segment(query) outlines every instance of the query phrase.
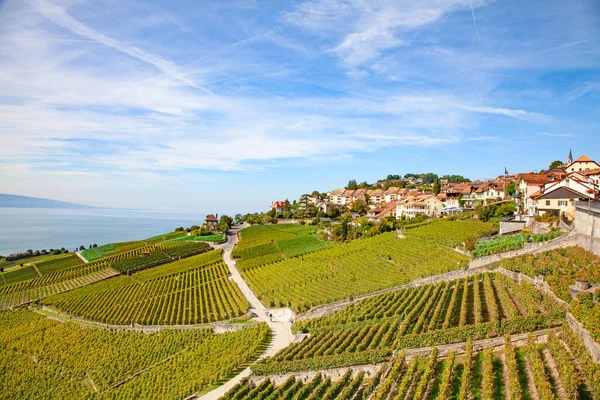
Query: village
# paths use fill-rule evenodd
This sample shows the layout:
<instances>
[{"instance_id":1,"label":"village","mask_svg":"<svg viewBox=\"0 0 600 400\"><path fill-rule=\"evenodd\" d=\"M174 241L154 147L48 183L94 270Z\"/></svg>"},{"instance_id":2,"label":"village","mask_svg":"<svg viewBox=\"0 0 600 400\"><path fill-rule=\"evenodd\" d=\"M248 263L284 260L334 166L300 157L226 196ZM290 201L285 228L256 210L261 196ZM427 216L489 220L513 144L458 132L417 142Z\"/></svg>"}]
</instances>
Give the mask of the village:
<instances>
[{"instance_id":1,"label":"village","mask_svg":"<svg viewBox=\"0 0 600 400\"><path fill-rule=\"evenodd\" d=\"M336 189L326 193L303 194L298 201L276 201L271 204L270 216L280 218L308 218L319 217L322 223L339 216L348 216L353 219L364 217L370 221L380 221L386 219L411 219L421 215L425 217L438 217L473 212L479 207L509 203L514 207L514 219L521 221L527 226L532 224L535 218L550 214L568 223L573 221L577 202L595 203L598 198L600 179L600 164L585 155L574 160L570 150L568 158L564 164L554 163L546 171L509 174L505 167L505 173L493 179L472 181L459 176L433 178L428 174L429 181L411 174L404 177L394 176L390 179L380 180L371 185L359 184L351 180L348 187Z\"/></svg>"}]
</instances>

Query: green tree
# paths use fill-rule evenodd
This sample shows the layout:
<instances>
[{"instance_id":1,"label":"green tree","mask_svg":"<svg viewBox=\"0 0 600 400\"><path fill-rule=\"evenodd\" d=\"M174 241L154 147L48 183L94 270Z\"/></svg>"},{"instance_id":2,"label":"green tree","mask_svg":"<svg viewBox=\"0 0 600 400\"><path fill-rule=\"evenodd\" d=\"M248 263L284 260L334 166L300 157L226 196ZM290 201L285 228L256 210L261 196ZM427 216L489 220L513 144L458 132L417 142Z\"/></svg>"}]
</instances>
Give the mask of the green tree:
<instances>
[{"instance_id":1,"label":"green tree","mask_svg":"<svg viewBox=\"0 0 600 400\"><path fill-rule=\"evenodd\" d=\"M436 178L433 183L433 192L436 196L437 195L439 194L441 189L440 180L439 178Z\"/></svg>"},{"instance_id":2,"label":"green tree","mask_svg":"<svg viewBox=\"0 0 600 400\"><path fill-rule=\"evenodd\" d=\"M368 212L369 208L365 202L361 200L355 200L351 205L350 210L357 213L361 215L365 215Z\"/></svg>"},{"instance_id":3,"label":"green tree","mask_svg":"<svg viewBox=\"0 0 600 400\"><path fill-rule=\"evenodd\" d=\"M516 183L513 181L512 181L507 185L506 190L507 194L511 196L515 193L516 193L517 188L516 187Z\"/></svg>"},{"instance_id":4,"label":"green tree","mask_svg":"<svg viewBox=\"0 0 600 400\"><path fill-rule=\"evenodd\" d=\"M346 189L350 190L354 190L358 189L358 185L356 180L354 179L353 179L349 181L347 186Z\"/></svg>"},{"instance_id":5,"label":"green tree","mask_svg":"<svg viewBox=\"0 0 600 400\"><path fill-rule=\"evenodd\" d=\"M217 227L219 230L224 232L232 226L233 222L233 218L230 217L226 215L222 215L219 220Z\"/></svg>"},{"instance_id":6,"label":"green tree","mask_svg":"<svg viewBox=\"0 0 600 400\"><path fill-rule=\"evenodd\" d=\"M563 162L559 160L555 160L550 164L548 169L558 168L564 164Z\"/></svg>"}]
</instances>

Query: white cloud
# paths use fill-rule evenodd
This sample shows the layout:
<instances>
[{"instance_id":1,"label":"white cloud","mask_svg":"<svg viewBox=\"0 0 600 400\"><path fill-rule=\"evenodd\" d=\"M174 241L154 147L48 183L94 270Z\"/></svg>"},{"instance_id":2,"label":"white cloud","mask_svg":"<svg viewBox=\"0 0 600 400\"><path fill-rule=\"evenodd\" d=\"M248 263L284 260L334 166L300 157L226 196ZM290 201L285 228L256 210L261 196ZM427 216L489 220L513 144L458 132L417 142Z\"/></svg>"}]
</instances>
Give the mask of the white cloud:
<instances>
[{"instance_id":1,"label":"white cloud","mask_svg":"<svg viewBox=\"0 0 600 400\"><path fill-rule=\"evenodd\" d=\"M294 10L283 14L283 21L318 34L341 36L341 41L331 50L336 54L351 68L378 58L384 51L408 44L407 40L403 37L404 33L419 29L436 21L448 13L463 9L472 9L483 5L483 1L473 2L466 0L439 0L423 2L407 0L376 0L372 1L354 0L329 0L325 1L307 0L297 5Z\"/></svg>"},{"instance_id":2,"label":"white cloud","mask_svg":"<svg viewBox=\"0 0 600 400\"><path fill-rule=\"evenodd\" d=\"M76 34L97 42L101 44L119 51L154 66L167 75L191 87L198 88L197 84L191 79L174 63L161 57L145 51L135 46L129 45L112 38L101 33L78 21L71 16L62 8L46 0L32 0L35 9L51 21L60 26Z\"/></svg>"}]
</instances>

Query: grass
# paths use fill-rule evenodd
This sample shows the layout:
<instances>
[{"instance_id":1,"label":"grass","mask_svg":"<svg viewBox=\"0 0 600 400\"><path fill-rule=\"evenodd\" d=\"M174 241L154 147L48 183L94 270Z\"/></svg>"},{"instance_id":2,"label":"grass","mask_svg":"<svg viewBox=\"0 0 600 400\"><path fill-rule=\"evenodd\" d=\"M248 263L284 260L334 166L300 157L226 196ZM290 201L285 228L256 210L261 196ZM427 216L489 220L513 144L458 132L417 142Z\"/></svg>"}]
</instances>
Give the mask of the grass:
<instances>
[{"instance_id":1,"label":"grass","mask_svg":"<svg viewBox=\"0 0 600 400\"><path fill-rule=\"evenodd\" d=\"M93 261L103 257L103 255L101 251L97 248L90 248L92 249L87 249L81 252L82 257L83 257L88 261Z\"/></svg>"},{"instance_id":2,"label":"grass","mask_svg":"<svg viewBox=\"0 0 600 400\"><path fill-rule=\"evenodd\" d=\"M2 278L2 282L5 284L9 284L16 283L21 281L30 280L39 277L33 266L25 266L23 267L15 268L1 274Z\"/></svg>"},{"instance_id":3,"label":"grass","mask_svg":"<svg viewBox=\"0 0 600 400\"><path fill-rule=\"evenodd\" d=\"M45 261L37 262L36 266L41 274L45 275L65 269L79 265L83 264L83 262L78 256L74 254L70 254L69 256L65 257L56 258Z\"/></svg>"},{"instance_id":4,"label":"grass","mask_svg":"<svg viewBox=\"0 0 600 400\"><path fill-rule=\"evenodd\" d=\"M183 236L177 237L173 239L169 239L169 241L200 241L215 242L219 242L224 241L226 237L225 233L220 233L222 234L207 235L203 236Z\"/></svg>"}]
</instances>

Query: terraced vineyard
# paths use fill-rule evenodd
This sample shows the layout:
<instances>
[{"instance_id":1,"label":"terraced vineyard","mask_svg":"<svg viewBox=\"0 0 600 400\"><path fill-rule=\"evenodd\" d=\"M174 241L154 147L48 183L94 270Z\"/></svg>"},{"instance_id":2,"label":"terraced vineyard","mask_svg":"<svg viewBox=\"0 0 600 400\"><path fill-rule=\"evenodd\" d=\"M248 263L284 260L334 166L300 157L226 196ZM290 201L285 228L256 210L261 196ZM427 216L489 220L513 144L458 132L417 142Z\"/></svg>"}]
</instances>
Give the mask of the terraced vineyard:
<instances>
[{"instance_id":1,"label":"terraced vineyard","mask_svg":"<svg viewBox=\"0 0 600 400\"><path fill-rule=\"evenodd\" d=\"M111 268L104 262L94 262L66 269L46 275L41 277L11 285L0 287L0 310L10 308L36 300L86 285L118 274L115 270Z\"/></svg>"},{"instance_id":2,"label":"terraced vineyard","mask_svg":"<svg viewBox=\"0 0 600 400\"><path fill-rule=\"evenodd\" d=\"M188 258L165 265L162 271L148 270L146 275L136 275L136 279L128 284L111 289L88 293L94 288L86 289L87 294L69 296L65 299L52 299L45 303L70 315L104 323L116 325L138 324L143 325L174 325L207 323L240 316L246 313L249 305L236 285L227 278L229 272L227 268L220 260L215 262L214 258L201 255ZM213 263L204 264L207 260Z\"/></svg>"},{"instance_id":3,"label":"terraced vineyard","mask_svg":"<svg viewBox=\"0 0 600 400\"><path fill-rule=\"evenodd\" d=\"M562 299L570 303L570 311L590 332L596 341L600 341L600 304L593 302L592 293L580 294L578 299L572 301L569 287L574 284L576 279L586 280L593 284L600 284L600 258L578 246L558 249L534 255L528 255L502 261L500 265L509 270L518 271L531 277L543 275L553 292Z\"/></svg>"},{"instance_id":4,"label":"terraced vineyard","mask_svg":"<svg viewBox=\"0 0 600 400\"><path fill-rule=\"evenodd\" d=\"M261 301L268 306L289 306L297 311L304 311L312 306L407 283L413 280L466 267L468 262L468 257L433 242L410 238L398 239L394 233L387 233L367 239L354 241L346 244L277 262L255 267L242 267L242 273Z\"/></svg>"},{"instance_id":5,"label":"terraced vineyard","mask_svg":"<svg viewBox=\"0 0 600 400\"><path fill-rule=\"evenodd\" d=\"M52 259L35 263L36 266L42 275L46 275L65 269L81 265L84 263L76 254L71 254L71 255L64 257Z\"/></svg>"},{"instance_id":6,"label":"terraced vineyard","mask_svg":"<svg viewBox=\"0 0 600 400\"><path fill-rule=\"evenodd\" d=\"M485 347L477 353L471 340L457 350L446 351L442 357L436 348L419 352L401 351L370 377L361 371L353 373L349 370L339 379L333 380L318 373L312 380L302 380L291 377L278 385L268 378L253 384L248 380L243 381L226 394L223 399L368 399L376 400L391 399L490 399L514 399L597 398L600 394L600 367L593 361L581 343L572 333L567 326L558 334L554 332L539 337L539 344L531 334L528 341L516 347L510 340L504 339L504 347Z\"/></svg>"},{"instance_id":7,"label":"terraced vineyard","mask_svg":"<svg viewBox=\"0 0 600 400\"><path fill-rule=\"evenodd\" d=\"M173 261L174 259L204 252L210 249L210 246L204 243L175 243L165 242L160 244L136 249L106 257L96 261L57 271L38 278L0 287L0 310L13 307L67 291L111 277L118 274L117 267L125 272L129 272Z\"/></svg>"},{"instance_id":8,"label":"terraced vineyard","mask_svg":"<svg viewBox=\"0 0 600 400\"><path fill-rule=\"evenodd\" d=\"M281 225L271 225L253 226L242 230L240 234L242 239L238 244L232 254L233 258L240 259L237 262L238 268L248 268L276 261L325 248L332 246L332 244L320 238L315 235L316 228L309 226L304 226L292 224L283 224Z\"/></svg>"},{"instance_id":9,"label":"terraced vineyard","mask_svg":"<svg viewBox=\"0 0 600 400\"><path fill-rule=\"evenodd\" d=\"M406 231L407 236L424 240L430 240L443 245L453 247L459 247L469 238L476 238L489 236L498 232L498 223L485 222L470 220L457 220L453 221L445 219L440 220L436 220L428 224L412 229Z\"/></svg>"},{"instance_id":10,"label":"terraced vineyard","mask_svg":"<svg viewBox=\"0 0 600 400\"><path fill-rule=\"evenodd\" d=\"M17 310L0 313L0 365L4 372L0 377L1 397L17 399L59 399L76 398L131 399L184 398L228 378L244 367L261 353L270 339L270 332L264 324L254 327L249 327L239 332L215 335L205 329L181 330L167 330L150 334L134 331L118 331L83 327L69 322L61 323L25 310Z\"/></svg>"},{"instance_id":11,"label":"terraced vineyard","mask_svg":"<svg viewBox=\"0 0 600 400\"><path fill-rule=\"evenodd\" d=\"M397 349L428 346L464 341L468 338L478 339L532 331L560 324L566 312L550 298L544 295L526 282L519 284L500 274L485 274L463 279L391 292L363 300L338 312L319 318L297 322L292 329L310 333L310 338L300 343L289 346L275 356L265 360L252 368L259 373L276 373L321 368L328 366L343 366L366 362L378 362L388 357Z\"/></svg>"}]
</instances>

